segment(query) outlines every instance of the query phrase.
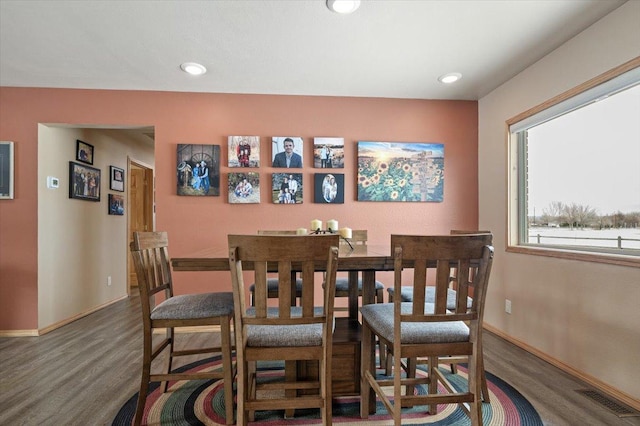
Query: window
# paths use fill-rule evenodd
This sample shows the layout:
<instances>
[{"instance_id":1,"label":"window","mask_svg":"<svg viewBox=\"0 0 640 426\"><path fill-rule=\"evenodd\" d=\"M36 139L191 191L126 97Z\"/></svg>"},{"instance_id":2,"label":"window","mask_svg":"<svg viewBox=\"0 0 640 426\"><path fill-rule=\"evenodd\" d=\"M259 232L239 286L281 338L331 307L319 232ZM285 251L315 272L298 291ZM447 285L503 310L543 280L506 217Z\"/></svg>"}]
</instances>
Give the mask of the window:
<instances>
[{"instance_id":1,"label":"window","mask_svg":"<svg viewBox=\"0 0 640 426\"><path fill-rule=\"evenodd\" d=\"M640 264L640 60L636 59L509 121L510 160L512 173L510 177L510 219L509 244L511 251L543 250L543 254L556 256L560 253L595 253L606 257L638 256L631 264Z\"/></svg>"}]
</instances>

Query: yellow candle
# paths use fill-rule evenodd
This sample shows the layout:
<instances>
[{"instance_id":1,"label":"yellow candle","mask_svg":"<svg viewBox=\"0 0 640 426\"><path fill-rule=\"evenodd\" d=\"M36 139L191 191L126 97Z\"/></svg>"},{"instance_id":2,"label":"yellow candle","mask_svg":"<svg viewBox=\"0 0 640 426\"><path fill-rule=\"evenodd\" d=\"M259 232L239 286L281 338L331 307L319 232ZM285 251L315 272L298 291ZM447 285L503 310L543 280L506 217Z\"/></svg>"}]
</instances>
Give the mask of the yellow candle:
<instances>
[{"instance_id":1,"label":"yellow candle","mask_svg":"<svg viewBox=\"0 0 640 426\"><path fill-rule=\"evenodd\" d=\"M318 220L319 219L315 219L311 221L311 230L314 231L321 230L322 228L322 221Z\"/></svg>"},{"instance_id":2,"label":"yellow candle","mask_svg":"<svg viewBox=\"0 0 640 426\"><path fill-rule=\"evenodd\" d=\"M345 227L345 228L340 229L340 234L343 238L348 239L352 238L352 229L350 228Z\"/></svg>"},{"instance_id":3,"label":"yellow candle","mask_svg":"<svg viewBox=\"0 0 640 426\"><path fill-rule=\"evenodd\" d=\"M307 235L308 233L307 229L305 228L299 228L296 230L296 234L299 235Z\"/></svg>"},{"instance_id":4,"label":"yellow candle","mask_svg":"<svg viewBox=\"0 0 640 426\"><path fill-rule=\"evenodd\" d=\"M339 228L338 227L338 221L337 221L333 219L327 221L327 229L329 229L334 232L337 232Z\"/></svg>"}]
</instances>

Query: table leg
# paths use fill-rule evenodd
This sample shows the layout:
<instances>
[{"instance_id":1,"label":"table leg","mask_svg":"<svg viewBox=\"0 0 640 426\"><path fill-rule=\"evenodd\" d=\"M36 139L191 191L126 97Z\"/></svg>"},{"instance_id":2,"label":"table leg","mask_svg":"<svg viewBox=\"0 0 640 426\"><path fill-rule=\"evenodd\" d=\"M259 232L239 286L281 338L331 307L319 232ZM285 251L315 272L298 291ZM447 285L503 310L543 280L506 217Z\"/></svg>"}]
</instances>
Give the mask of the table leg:
<instances>
[{"instance_id":1,"label":"table leg","mask_svg":"<svg viewBox=\"0 0 640 426\"><path fill-rule=\"evenodd\" d=\"M348 271L349 290L348 305L349 318L358 320L358 271L354 270L355 271Z\"/></svg>"}]
</instances>

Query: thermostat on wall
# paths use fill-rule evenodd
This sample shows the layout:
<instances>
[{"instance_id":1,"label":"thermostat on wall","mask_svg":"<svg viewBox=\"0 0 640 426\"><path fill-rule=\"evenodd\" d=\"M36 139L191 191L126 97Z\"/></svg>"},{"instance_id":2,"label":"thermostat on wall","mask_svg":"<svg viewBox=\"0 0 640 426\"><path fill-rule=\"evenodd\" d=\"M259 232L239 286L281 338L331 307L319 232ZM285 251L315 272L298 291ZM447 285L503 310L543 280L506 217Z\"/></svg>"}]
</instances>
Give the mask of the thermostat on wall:
<instances>
[{"instance_id":1,"label":"thermostat on wall","mask_svg":"<svg viewBox=\"0 0 640 426\"><path fill-rule=\"evenodd\" d=\"M57 177L49 176L47 178L47 187L51 189L55 189L59 187L59 180Z\"/></svg>"}]
</instances>

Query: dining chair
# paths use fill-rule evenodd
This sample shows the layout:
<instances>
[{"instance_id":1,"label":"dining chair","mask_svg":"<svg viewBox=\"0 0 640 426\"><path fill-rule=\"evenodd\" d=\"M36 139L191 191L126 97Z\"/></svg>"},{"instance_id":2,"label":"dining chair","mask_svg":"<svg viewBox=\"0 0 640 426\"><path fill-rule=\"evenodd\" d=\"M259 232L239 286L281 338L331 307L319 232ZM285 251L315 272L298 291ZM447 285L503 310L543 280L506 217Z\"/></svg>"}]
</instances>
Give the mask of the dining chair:
<instances>
[{"instance_id":1,"label":"dining chair","mask_svg":"<svg viewBox=\"0 0 640 426\"><path fill-rule=\"evenodd\" d=\"M284 409L286 418L294 410L300 408L320 408L323 425L327 426L332 424L332 397L331 366L333 341L335 285L338 257L339 235L299 236L263 235L228 235L229 257L235 307L235 331L238 372L237 389L237 423L244 426L255 418L255 411ZM284 381L262 381L255 364L260 361L285 361ZM255 286L254 306L247 309L245 302L244 267L248 263L252 266ZM296 362L314 360L319 363L319 374L317 379L297 378ZM290 306L292 271L300 271L302 283L301 302L299 306ZM267 295L267 274L276 270L279 280L277 306L270 304ZM323 298L321 306L315 306L314 293L323 289ZM262 395L266 390L270 395Z\"/></svg>"},{"instance_id":2,"label":"dining chair","mask_svg":"<svg viewBox=\"0 0 640 426\"><path fill-rule=\"evenodd\" d=\"M486 244L486 237L481 235L415 236L409 235L391 235L391 243L394 265L394 288L399 295L402 285L402 270L412 270L413 302L404 302L397 296L392 303L365 305L360 309L363 321L362 352L361 415L363 419L376 410L373 397L378 396L392 416L395 426L401 425L402 408L418 405L427 405L431 414L437 414L437 405L456 403L470 416L472 425L482 425L481 382L481 342L485 298L493 256L493 248ZM438 369L438 357L465 356L468 361L468 388L457 391ZM388 347L393 357L392 377L376 375L373 347L376 336ZM453 310L447 300L452 267L456 269L458 284ZM428 357L427 377L416 376L416 359ZM428 281L435 284L434 303L427 302L425 295ZM414 388L419 385L428 385L428 394L417 394ZM439 381L448 392L438 395ZM393 388L393 395L387 395L384 389L387 385ZM468 296L473 300L469 306Z\"/></svg>"},{"instance_id":3,"label":"dining chair","mask_svg":"<svg viewBox=\"0 0 640 426\"><path fill-rule=\"evenodd\" d=\"M170 381L186 380L223 379L225 416L226 424L234 424L234 403L233 384L236 368L232 360L232 349L231 326L234 311L233 292L175 295L168 255L168 236L166 232L134 232L130 247L139 287L143 327L143 360L141 381L134 421L134 425L140 425L143 415L150 382L161 382L162 391L166 392ZM202 348L177 348L175 344L175 327L219 326L221 345ZM222 360L222 370L190 373L171 370L174 357L220 352ZM163 373L151 374L152 362L168 349L168 353L165 357ZM154 343L153 335L155 329L165 329L166 335Z\"/></svg>"},{"instance_id":4,"label":"dining chair","mask_svg":"<svg viewBox=\"0 0 640 426\"><path fill-rule=\"evenodd\" d=\"M457 281L455 268L452 268L449 289L447 289L447 305L448 309L455 309L456 295ZM451 230L449 235L482 235L486 245L492 245L492 235L491 231L481 230ZM481 360L480 369L482 373L481 379L482 395L483 402L490 402L490 395L488 391L488 386L484 369L484 357L481 355ZM467 362L465 357L449 357L440 357L439 362L449 364L452 373L457 373L457 364ZM401 291L401 297L403 302L413 302L413 288L410 286L402 286ZM435 295L435 287L431 286L427 286L425 292L425 301L429 303L434 303ZM390 374L392 366L392 357L387 353L386 361L384 365L386 374ZM389 287L389 301L393 302L393 289ZM428 363L428 360L422 359L417 359L418 364ZM470 279L473 279L473 268L470 272ZM472 298L467 299L469 306L472 302ZM482 347L479 353L483 354Z\"/></svg>"},{"instance_id":5,"label":"dining chair","mask_svg":"<svg viewBox=\"0 0 640 426\"><path fill-rule=\"evenodd\" d=\"M267 285L267 298L278 298L278 278L268 278ZM296 235L296 230L257 230L258 235ZM295 306L298 300L301 296L302 288L302 283L300 279L295 279L296 292L291 294L291 306ZM255 284L251 284L249 287L251 305L254 306ZM294 271L293 276L296 275Z\"/></svg>"}]
</instances>

